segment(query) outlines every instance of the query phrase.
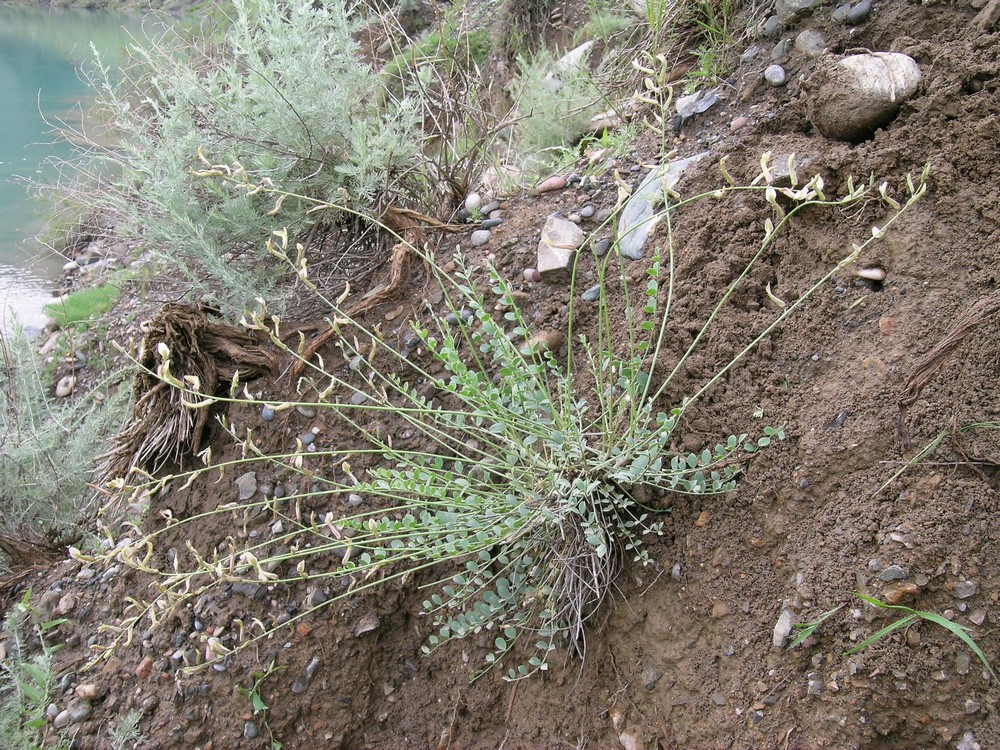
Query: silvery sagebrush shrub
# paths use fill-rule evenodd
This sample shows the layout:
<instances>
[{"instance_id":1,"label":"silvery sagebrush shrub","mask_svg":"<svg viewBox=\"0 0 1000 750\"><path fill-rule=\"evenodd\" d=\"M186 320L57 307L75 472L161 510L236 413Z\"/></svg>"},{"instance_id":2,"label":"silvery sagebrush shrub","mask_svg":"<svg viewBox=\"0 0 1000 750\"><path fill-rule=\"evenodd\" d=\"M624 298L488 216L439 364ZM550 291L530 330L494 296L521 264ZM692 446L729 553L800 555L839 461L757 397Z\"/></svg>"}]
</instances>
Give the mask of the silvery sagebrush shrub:
<instances>
[{"instance_id":1,"label":"silvery sagebrush shrub","mask_svg":"<svg viewBox=\"0 0 1000 750\"><path fill-rule=\"evenodd\" d=\"M270 198L198 178L200 150L224 157L295 192L323 201L336 201L375 217L389 204L407 205L416 189L410 174L420 155L419 112L413 100L388 96L380 77L362 59L353 35L362 21L354 5L343 0L234 0L223 30L189 31L174 23L128 46L121 72L102 63L99 56L88 75L108 131L95 141L78 134L88 146L65 168L67 190L79 192L87 205L108 215L119 235L136 238L161 262L180 271L194 292L212 299L231 315L238 315L260 295L277 307L279 278L258 251L272 226ZM287 227L294 235L318 219L301 210Z\"/></svg>"}]
</instances>

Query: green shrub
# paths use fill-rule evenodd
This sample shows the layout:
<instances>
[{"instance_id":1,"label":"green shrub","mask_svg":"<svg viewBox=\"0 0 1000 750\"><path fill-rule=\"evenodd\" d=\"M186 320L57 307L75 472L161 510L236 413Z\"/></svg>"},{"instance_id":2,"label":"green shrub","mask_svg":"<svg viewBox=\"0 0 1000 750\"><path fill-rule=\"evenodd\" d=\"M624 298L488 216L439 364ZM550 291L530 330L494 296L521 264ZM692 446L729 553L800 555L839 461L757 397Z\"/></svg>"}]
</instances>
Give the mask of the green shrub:
<instances>
[{"instance_id":1,"label":"green shrub","mask_svg":"<svg viewBox=\"0 0 1000 750\"><path fill-rule=\"evenodd\" d=\"M521 114L518 124L520 154L523 162L531 169L544 170L561 157L567 146L571 146L587 133L591 119L600 109L604 98L585 60L578 66L560 66L549 51L543 50L534 56L522 56L518 58L518 75L514 85L516 105Z\"/></svg>"},{"instance_id":2,"label":"green shrub","mask_svg":"<svg viewBox=\"0 0 1000 750\"><path fill-rule=\"evenodd\" d=\"M120 294L120 289L110 284L103 284L95 287L87 287L71 293L61 300L46 305L43 311L61 328L67 328L79 323L86 323L95 320L113 307Z\"/></svg>"},{"instance_id":3,"label":"green shrub","mask_svg":"<svg viewBox=\"0 0 1000 750\"><path fill-rule=\"evenodd\" d=\"M215 161L238 162L301 195L346 203L374 217L388 204L412 202L405 175L419 156L416 109L412 101L385 99L380 79L360 58L353 36L359 20L345 0L317 4L309 0L235 0L228 26L217 36L186 32L175 27L141 44L130 45L123 78L99 62L90 77L116 147L88 149L76 166L79 175L105 174L105 189L86 201L109 214L119 233L139 238L161 261L182 271L194 292L215 300L230 314L241 311L258 296L270 296L280 280L258 251L274 203L270 197L200 180L192 173L205 167L198 154ZM290 231L299 232L317 219L300 212ZM320 218L334 221L329 211Z\"/></svg>"},{"instance_id":4,"label":"green shrub","mask_svg":"<svg viewBox=\"0 0 1000 750\"><path fill-rule=\"evenodd\" d=\"M61 646L47 644L47 634L66 620L43 621L40 613L29 604L30 590L20 600L12 605L4 618L2 634L6 655L0 662L0 742L6 750L33 750L42 746L48 725L46 711L56 690L53 655ZM32 655L30 643L36 639L40 649ZM51 743L44 746L66 747L65 745Z\"/></svg>"},{"instance_id":5,"label":"green shrub","mask_svg":"<svg viewBox=\"0 0 1000 750\"><path fill-rule=\"evenodd\" d=\"M3 367L0 371L0 497L4 498L0 512L0 533L16 538L37 539L44 535L66 537L85 514L94 494L87 487L94 459L102 453L109 435L120 428L125 417L128 397L127 388L120 388L101 404L88 397L71 403L55 401L50 394L50 386L40 371L29 342L18 332L2 340Z\"/></svg>"}]
</instances>

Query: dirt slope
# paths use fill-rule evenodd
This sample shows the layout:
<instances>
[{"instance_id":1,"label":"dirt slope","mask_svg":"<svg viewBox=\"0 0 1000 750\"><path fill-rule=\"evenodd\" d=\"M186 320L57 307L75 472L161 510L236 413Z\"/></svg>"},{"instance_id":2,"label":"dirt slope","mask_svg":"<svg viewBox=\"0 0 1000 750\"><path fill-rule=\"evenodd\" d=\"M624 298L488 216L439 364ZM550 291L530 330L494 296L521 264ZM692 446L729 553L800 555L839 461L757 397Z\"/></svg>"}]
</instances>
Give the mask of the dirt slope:
<instances>
[{"instance_id":1,"label":"dirt slope","mask_svg":"<svg viewBox=\"0 0 1000 750\"><path fill-rule=\"evenodd\" d=\"M885 179L895 186L930 162L929 193L861 263L887 272L882 284L858 280L848 271L819 290L806 307L721 382L684 420L677 449L770 424L784 425L788 439L754 459L736 493L711 498L670 497L664 536L652 546L653 568L628 570L588 632L586 662L558 657L547 675L510 686L491 674L469 686L467 662L480 658L480 644L459 642L426 659L419 654L427 625L417 614L422 594L411 584L340 606L255 653L239 654L220 672L175 675L172 654L203 637L202 630L297 612L308 592L234 587L170 617L90 673L78 671L98 626L119 618L126 598L149 582L128 571L78 580L79 563L64 563L35 585L77 594L59 661L76 683L97 682L105 693L89 718L70 727L78 748L106 748L115 717L137 707L150 748L268 747L268 731L236 690L273 659L282 669L262 684L273 736L290 748L524 748L997 747L1000 743L996 685L960 641L928 623L911 626L850 657L845 651L889 621L850 593L888 597L973 627L976 641L999 666L1000 564L997 484L1000 432L977 429L944 441L936 453L878 494L874 494L915 452L945 429L1000 416L1000 315L986 315L915 402L904 420L913 448L901 448L897 407L907 375L974 303L996 293L1000 276L1000 76L1000 29L982 28L972 5L878 0L868 20L853 28L836 23L822 6L771 38L759 38L760 53L745 60L715 107L685 123L674 145L682 157L708 147L712 156L685 178L684 193L718 185L718 158L729 154L729 170L739 181L753 179L763 152L794 153L836 193L853 176ZM791 50L779 57L789 83L776 89L760 79L774 45L810 29L824 33L831 54L857 49L905 52L921 65L921 86L888 126L857 145L826 139L810 123L805 79L828 61ZM674 397L690 391L775 316L763 287L788 300L809 287L886 217L885 206L873 201L837 214L804 214L762 261L687 369ZM666 356L676 358L760 240L760 206L750 202L722 211L707 202L678 214L678 299ZM574 207L579 189L511 198L488 246L512 279L532 263L538 230L549 212ZM231 493L229 476L220 484L204 482L155 500L148 523L164 508L186 517L214 507ZM846 603L805 646L787 652L771 644L784 605L803 623ZM259 445L276 448L317 422L290 411L267 425L249 410L231 416L256 428ZM549 327L562 321L566 285L525 283L528 313ZM635 183L659 150L653 138L641 140L617 169ZM383 324L390 340L401 335L420 301L403 297L371 313L375 323L402 304L402 314ZM235 527L216 521L198 531L201 548L222 541ZM613 206L616 193L606 173L594 205ZM294 687L314 658L319 665L305 690ZM223 434L213 444L216 457L234 453ZM279 380L265 391L273 398L288 386ZM257 478L271 486L288 478L277 474ZM423 281L414 271L413 295ZM361 623L375 628L358 638ZM733 133L733 119L749 120Z\"/></svg>"}]
</instances>

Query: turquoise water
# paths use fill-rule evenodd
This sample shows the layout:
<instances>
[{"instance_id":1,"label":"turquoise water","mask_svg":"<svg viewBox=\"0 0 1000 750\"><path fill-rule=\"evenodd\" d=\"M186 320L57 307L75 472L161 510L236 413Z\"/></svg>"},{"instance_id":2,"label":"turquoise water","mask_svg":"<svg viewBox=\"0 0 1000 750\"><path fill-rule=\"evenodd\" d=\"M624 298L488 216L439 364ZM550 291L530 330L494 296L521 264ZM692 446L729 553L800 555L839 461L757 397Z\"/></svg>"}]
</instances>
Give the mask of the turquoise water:
<instances>
[{"instance_id":1,"label":"turquoise water","mask_svg":"<svg viewBox=\"0 0 1000 750\"><path fill-rule=\"evenodd\" d=\"M60 120L78 126L91 94L79 72L80 65L91 60L90 42L102 52L115 56L129 39L129 32L139 32L142 18L107 12L0 5L0 329L9 330L12 312L25 327L40 327L45 322L41 307L51 299L51 290L66 259L53 255L34 239L51 207L43 201L32 197L24 179L51 184L57 173L51 159L67 159L73 154L70 145L57 140L52 128Z\"/></svg>"}]
</instances>

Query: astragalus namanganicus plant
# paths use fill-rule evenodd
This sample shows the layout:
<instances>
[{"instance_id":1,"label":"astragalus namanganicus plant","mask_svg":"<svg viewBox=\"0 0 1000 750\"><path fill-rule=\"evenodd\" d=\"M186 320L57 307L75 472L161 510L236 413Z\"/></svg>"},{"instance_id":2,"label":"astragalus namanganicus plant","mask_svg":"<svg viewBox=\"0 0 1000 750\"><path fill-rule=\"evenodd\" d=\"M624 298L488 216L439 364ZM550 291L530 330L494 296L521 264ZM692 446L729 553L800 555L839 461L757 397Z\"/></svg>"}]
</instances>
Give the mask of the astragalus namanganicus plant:
<instances>
[{"instance_id":1,"label":"astragalus namanganicus plant","mask_svg":"<svg viewBox=\"0 0 1000 750\"><path fill-rule=\"evenodd\" d=\"M137 600L127 620L113 627L112 649L145 617L155 621L166 611L224 582L250 581L274 588L293 585L329 586L333 596L296 617L395 580L413 580L428 588L423 607L434 625L423 649L429 653L455 639L475 636L486 651L480 673L499 664L512 681L547 668L549 652L563 644L584 655L585 623L603 603L622 567L651 563L644 540L660 531L663 506L646 502L647 492L709 494L733 490L745 456L785 436L781 428L766 428L755 439L739 433L693 454L671 451L673 433L683 412L814 293L880 237L924 193L926 172L899 204L883 185L850 183L843 198L826 198L821 177L791 188L728 185L694 197L667 196L670 206L653 217L666 227L666 238L640 284L625 284L625 311L613 309L608 297L601 298L597 340L571 340L565 362L536 340L510 283L491 264L472 269L458 253L448 274L429 252L408 248L424 258L442 286L448 312L413 323L399 350L383 339L379 329L345 313L346 294L328 302L339 351L308 362L296 401L269 402L234 380L228 396L202 393L170 366L170 351L161 351L158 379L184 391L191 408L244 404L277 412L307 405L342 422L357 439L350 445L298 445L286 454L266 453L255 442L253 430L226 417L219 420L243 449L239 460L212 463L183 475L157 478L125 477L117 485L125 498L146 497L202 476L257 470L299 475L299 493L229 502L209 512L142 531L137 526L106 555L151 574L156 585L152 600ZM836 209L879 194L889 209L884 223L795 301L782 302L776 316L689 398L671 408L658 407L665 390L748 272L802 209ZM763 237L755 256L722 297L680 362L664 361L663 344L675 295L673 222L692 201L719 200L744 191L761 194ZM264 509L275 521L275 531L205 549L183 548L184 527L220 513L238 523ZM277 232L267 247L316 293L302 248L292 249L285 233ZM216 659L278 630L259 621L256 627L237 628L207 656ZM244 320L294 357L298 350L283 344L281 321L261 308ZM609 277L621 261L613 252L599 261L601 277ZM240 170L218 169L240 185L260 187ZM625 317L628 336L612 337L612 327Z\"/></svg>"}]
</instances>

